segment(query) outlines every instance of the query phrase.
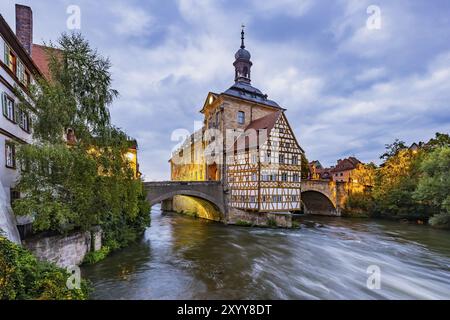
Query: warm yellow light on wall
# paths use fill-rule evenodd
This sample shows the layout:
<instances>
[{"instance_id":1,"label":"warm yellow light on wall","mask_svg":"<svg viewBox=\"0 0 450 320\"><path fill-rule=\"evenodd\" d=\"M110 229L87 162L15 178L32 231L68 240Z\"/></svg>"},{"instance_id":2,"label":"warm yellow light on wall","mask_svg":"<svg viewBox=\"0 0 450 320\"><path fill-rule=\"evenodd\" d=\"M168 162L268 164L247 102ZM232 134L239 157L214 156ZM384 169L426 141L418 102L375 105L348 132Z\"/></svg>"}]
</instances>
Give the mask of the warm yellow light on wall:
<instances>
[{"instance_id":1,"label":"warm yellow light on wall","mask_svg":"<svg viewBox=\"0 0 450 320\"><path fill-rule=\"evenodd\" d=\"M127 152L129 153L126 153L126 158L131 162L133 162L135 158L135 154L131 152Z\"/></svg>"}]
</instances>

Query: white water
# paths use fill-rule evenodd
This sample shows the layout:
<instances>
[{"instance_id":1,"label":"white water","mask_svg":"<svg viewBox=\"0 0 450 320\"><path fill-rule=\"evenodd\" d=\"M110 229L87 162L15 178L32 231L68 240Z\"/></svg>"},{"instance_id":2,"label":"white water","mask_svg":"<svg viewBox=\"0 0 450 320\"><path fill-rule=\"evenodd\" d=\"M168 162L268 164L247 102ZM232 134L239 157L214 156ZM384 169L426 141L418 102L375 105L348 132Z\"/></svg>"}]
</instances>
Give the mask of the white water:
<instances>
[{"instance_id":1,"label":"white water","mask_svg":"<svg viewBox=\"0 0 450 320\"><path fill-rule=\"evenodd\" d=\"M9 202L8 202L6 194L3 185L0 180L0 229L3 234L11 241L19 244L21 243L20 236L16 224L16 220Z\"/></svg>"}]
</instances>

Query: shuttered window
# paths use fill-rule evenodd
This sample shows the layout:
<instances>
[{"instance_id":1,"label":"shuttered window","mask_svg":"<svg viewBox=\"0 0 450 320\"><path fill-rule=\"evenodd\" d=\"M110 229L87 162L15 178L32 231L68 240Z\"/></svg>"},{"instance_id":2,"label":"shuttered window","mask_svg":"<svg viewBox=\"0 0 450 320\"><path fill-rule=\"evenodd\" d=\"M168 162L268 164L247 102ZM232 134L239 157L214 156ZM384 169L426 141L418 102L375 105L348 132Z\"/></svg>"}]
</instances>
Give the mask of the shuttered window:
<instances>
[{"instance_id":1,"label":"shuttered window","mask_svg":"<svg viewBox=\"0 0 450 320\"><path fill-rule=\"evenodd\" d=\"M2 105L3 115L9 120L14 122L15 120L15 112L14 101L5 93L3 93L2 96Z\"/></svg>"}]
</instances>

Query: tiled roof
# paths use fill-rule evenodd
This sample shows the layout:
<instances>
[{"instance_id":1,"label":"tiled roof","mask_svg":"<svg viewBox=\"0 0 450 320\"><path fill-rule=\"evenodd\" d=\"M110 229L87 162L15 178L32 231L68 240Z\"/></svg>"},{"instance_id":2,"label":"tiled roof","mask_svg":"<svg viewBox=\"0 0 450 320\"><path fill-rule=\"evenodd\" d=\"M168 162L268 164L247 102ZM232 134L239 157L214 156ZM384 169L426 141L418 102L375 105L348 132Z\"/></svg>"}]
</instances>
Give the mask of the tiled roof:
<instances>
[{"instance_id":1,"label":"tiled roof","mask_svg":"<svg viewBox=\"0 0 450 320\"><path fill-rule=\"evenodd\" d=\"M351 157L341 160L342 159L338 160L337 165L330 170L332 172L338 172L342 171L351 170L356 169L354 168L358 167L356 166L362 162L360 161L354 157Z\"/></svg>"},{"instance_id":2,"label":"tiled roof","mask_svg":"<svg viewBox=\"0 0 450 320\"><path fill-rule=\"evenodd\" d=\"M45 51L45 47L40 45L33 44L32 53L32 58L35 63L44 76L44 77L48 79L50 74L48 66L47 55Z\"/></svg>"},{"instance_id":3,"label":"tiled roof","mask_svg":"<svg viewBox=\"0 0 450 320\"><path fill-rule=\"evenodd\" d=\"M275 102L271 100L267 99L267 95L263 94L260 90L244 82L237 82L222 94L228 95L242 99L262 104L270 106L279 109L281 109L279 105Z\"/></svg>"},{"instance_id":4,"label":"tiled roof","mask_svg":"<svg viewBox=\"0 0 450 320\"><path fill-rule=\"evenodd\" d=\"M259 138L263 138L265 140L259 141L257 141L257 145L263 145L270 135L271 130L272 130L283 111L279 110L257 119L251 122L246 128L244 132L246 133L250 132L247 130L256 130L257 138L259 140ZM250 145L250 138L248 135L242 134L236 141L234 145L235 149L239 150L250 147L255 147ZM260 130L266 129L266 135L262 136L257 132Z\"/></svg>"},{"instance_id":5,"label":"tiled roof","mask_svg":"<svg viewBox=\"0 0 450 320\"><path fill-rule=\"evenodd\" d=\"M258 130L262 129L266 129L270 132L273 128L275 126L276 122L282 113L281 109L280 111L273 112L263 117L257 119L251 122L246 128L246 130L253 129Z\"/></svg>"},{"instance_id":6,"label":"tiled roof","mask_svg":"<svg viewBox=\"0 0 450 320\"><path fill-rule=\"evenodd\" d=\"M53 50L51 51L59 53L61 52L57 49L48 47L41 45L33 44L32 53L32 58L34 62L38 67L41 72L47 80L49 80L51 76L50 74L48 56L48 50Z\"/></svg>"}]
</instances>

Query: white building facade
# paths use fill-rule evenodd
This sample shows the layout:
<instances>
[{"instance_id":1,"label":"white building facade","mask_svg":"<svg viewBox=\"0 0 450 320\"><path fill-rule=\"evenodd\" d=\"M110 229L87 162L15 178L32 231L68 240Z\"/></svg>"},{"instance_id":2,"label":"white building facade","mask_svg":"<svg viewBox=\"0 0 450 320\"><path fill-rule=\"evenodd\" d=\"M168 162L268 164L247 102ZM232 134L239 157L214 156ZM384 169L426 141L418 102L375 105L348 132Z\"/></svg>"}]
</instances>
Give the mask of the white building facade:
<instances>
[{"instance_id":1,"label":"white building facade","mask_svg":"<svg viewBox=\"0 0 450 320\"><path fill-rule=\"evenodd\" d=\"M31 116L28 111L21 109L19 105L19 99L15 93L18 89L25 97L29 94L28 87L35 82L35 76L42 76L31 57L32 37L32 15L30 7L16 5L16 33L14 33L0 14L0 103L1 107L0 122L0 180L3 190L0 190L3 194L2 199L8 203L20 196L15 190L16 185L20 172L16 157L16 152L19 146L25 144L32 142L32 137Z\"/></svg>"}]
</instances>

